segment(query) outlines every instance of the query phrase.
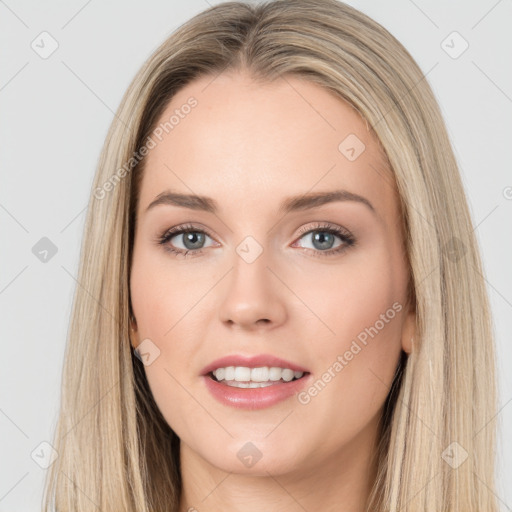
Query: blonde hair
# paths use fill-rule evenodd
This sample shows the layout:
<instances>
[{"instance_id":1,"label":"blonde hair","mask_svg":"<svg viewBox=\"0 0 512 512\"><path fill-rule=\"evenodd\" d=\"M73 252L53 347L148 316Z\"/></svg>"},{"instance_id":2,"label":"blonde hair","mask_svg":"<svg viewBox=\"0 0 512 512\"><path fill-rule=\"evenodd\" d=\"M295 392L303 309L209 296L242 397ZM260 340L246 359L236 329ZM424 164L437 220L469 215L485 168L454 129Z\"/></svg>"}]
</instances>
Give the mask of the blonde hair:
<instances>
[{"instance_id":1,"label":"blonde hair","mask_svg":"<svg viewBox=\"0 0 512 512\"><path fill-rule=\"evenodd\" d=\"M53 505L57 511L120 510L138 512L178 510L180 497L179 440L161 415L149 389L142 363L133 353L129 342L129 277L137 201L144 161L139 152L172 96L193 79L205 75L214 76L227 70L249 70L254 79L265 83L286 75L301 77L323 86L355 108L371 127L386 155L399 192L411 278L411 297L416 309L417 327L412 354L402 360L381 421L381 441L377 455L377 476L367 508L372 511L497 512L494 481L496 390L493 333L480 256L458 168L441 113L424 75L406 49L384 28L361 12L336 0L279 0L253 5L231 1L209 8L184 24L160 46L139 71L124 96L109 130L98 164L88 208L62 379L61 406L53 444L59 455L48 471L44 499L46 512Z\"/></svg>"}]
</instances>

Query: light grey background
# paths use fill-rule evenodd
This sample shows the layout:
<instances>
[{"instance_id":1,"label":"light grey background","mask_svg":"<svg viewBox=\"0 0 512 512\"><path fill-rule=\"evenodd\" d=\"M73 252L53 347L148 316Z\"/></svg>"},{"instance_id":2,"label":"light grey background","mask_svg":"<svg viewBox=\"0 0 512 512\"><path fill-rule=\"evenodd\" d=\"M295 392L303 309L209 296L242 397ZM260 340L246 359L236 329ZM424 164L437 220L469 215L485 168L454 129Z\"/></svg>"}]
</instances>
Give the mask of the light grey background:
<instances>
[{"instance_id":1,"label":"light grey background","mask_svg":"<svg viewBox=\"0 0 512 512\"><path fill-rule=\"evenodd\" d=\"M109 124L127 86L142 63L175 28L210 4L203 0L185 2L157 0L142 2L114 0L32 1L0 0L0 109L1 170L0 219L4 249L0 254L0 306L2 313L2 354L0 376L0 442L2 449L0 471L0 511L40 511L44 471L30 456L43 441L50 441L57 415L62 364L86 207L96 163ZM504 510L512 510L512 339L512 274L512 177L510 158L512 127L511 0L452 1L398 0L379 2L349 0L350 4L379 21L404 44L423 69L440 103L459 162L485 264L485 275L493 310L498 349L500 388L499 497ZM31 250L42 237L50 238L58 252L44 264ZM51 49L52 38L59 44L55 52L44 60L30 45L42 52ZM470 46L459 57L454 58L464 47L464 39ZM46 30L51 37L39 35Z\"/></svg>"}]
</instances>

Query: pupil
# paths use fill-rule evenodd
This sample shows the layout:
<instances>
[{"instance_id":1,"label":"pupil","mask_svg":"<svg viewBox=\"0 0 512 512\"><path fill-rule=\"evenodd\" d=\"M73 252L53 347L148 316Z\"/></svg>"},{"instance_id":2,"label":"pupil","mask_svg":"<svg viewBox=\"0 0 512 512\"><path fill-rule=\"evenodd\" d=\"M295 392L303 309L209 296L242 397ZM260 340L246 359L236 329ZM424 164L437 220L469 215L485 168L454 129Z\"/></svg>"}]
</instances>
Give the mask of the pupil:
<instances>
[{"instance_id":1,"label":"pupil","mask_svg":"<svg viewBox=\"0 0 512 512\"><path fill-rule=\"evenodd\" d=\"M194 249L200 248L202 242L203 244L204 240L204 233L190 232L189 233L185 233L184 241L184 245L189 249L193 250Z\"/></svg>"},{"instance_id":2,"label":"pupil","mask_svg":"<svg viewBox=\"0 0 512 512\"><path fill-rule=\"evenodd\" d=\"M317 232L313 237L313 242L317 248L322 249L330 249L332 246L334 242L334 237L332 233L324 232ZM317 241L319 244L319 246L316 245Z\"/></svg>"}]
</instances>

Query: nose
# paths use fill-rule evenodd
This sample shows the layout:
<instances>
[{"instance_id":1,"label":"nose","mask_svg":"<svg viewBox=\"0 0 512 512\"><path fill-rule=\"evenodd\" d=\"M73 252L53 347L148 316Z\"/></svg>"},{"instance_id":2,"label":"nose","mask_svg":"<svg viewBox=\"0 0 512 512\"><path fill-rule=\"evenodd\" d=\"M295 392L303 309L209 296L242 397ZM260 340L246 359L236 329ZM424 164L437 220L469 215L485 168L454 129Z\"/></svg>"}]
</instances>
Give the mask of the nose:
<instances>
[{"instance_id":1,"label":"nose","mask_svg":"<svg viewBox=\"0 0 512 512\"><path fill-rule=\"evenodd\" d=\"M249 263L239 256L235 257L233 269L227 277L227 288L219 309L220 320L229 327L237 326L246 330L265 329L270 330L286 322L287 312L285 305L285 298L286 288L276 276L274 271L268 268L264 252L254 261Z\"/></svg>"}]
</instances>

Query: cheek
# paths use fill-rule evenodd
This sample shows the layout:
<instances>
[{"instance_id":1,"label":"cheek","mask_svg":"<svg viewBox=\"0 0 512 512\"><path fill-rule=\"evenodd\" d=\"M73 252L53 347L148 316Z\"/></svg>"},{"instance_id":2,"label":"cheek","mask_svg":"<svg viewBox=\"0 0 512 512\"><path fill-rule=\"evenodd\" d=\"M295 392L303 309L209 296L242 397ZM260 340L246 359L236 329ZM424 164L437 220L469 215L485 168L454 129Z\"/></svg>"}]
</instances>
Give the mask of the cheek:
<instances>
[{"instance_id":1,"label":"cheek","mask_svg":"<svg viewBox=\"0 0 512 512\"><path fill-rule=\"evenodd\" d=\"M134 255L130 281L130 289L132 305L140 330L140 337L155 339L165 342L175 337L175 331L185 329L189 322L187 321L195 306L211 285L205 272L201 267L185 261L170 266L170 259L161 248L155 249L141 247Z\"/></svg>"},{"instance_id":2,"label":"cheek","mask_svg":"<svg viewBox=\"0 0 512 512\"><path fill-rule=\"evenodd\" d=\"M181 376L165 357L161 357L153 363L145 368L146 377L154 399L161 413L169 426L182 437L189 431L191 425L196 425L200 424L210 428L215 432L217 427L215 424L209 424L210 418L191 396L191 388L188 381ZM179 368L184 372L187 368Z\"/></svg>"},{"instance_id":3,"label":"cheek","mask_svg":"<svg viewBox=\"0 0 512 512\"><path fill-rule=\"evenodd\" d=\"M307 389L302 401L307 415L318 418L320 427L319 433L330 424L333 437L355 434L376 415L384 402L392 382L401 351L401 330L405 296L404 280L400 273L393 271L397 268L384 250L381 258L373 256L359 265L341 265L327 275L317 274L314 288L304 281L301 285L301 298L311 307L319 321L312 321L309 333L315 339L310 357L315 363L316 379L311 387Z\"/></svg>"},{"instance_id":4,"label":"cheek","mask_svg":"<svg viewBox=\"0 0 512 512\"><path fill-rule=\"evenodd\" d=\"M343 261L340 265L324 269L318 266L319 272L303 272L300 280L296 280L294 289L316 318L308 323L315 332L315 349L315 359L327 354L331 360L333 355L348 350L352 340L359 339L362 343L373 338L382 340L374 350L379 350L387 341L397 339L401 330L400 311L404 308L405 292L404 279L386 248L367 257L357 256Z\"/></svg>"},{"instance_id":5,"label":"cheek","mask_svg":"<svg viewBox=\"0 0 512 512\"><path fill-rule=\"evenodd\" d=\"M167 422L175 431L186 432L191 422L207 423L208 418L189 394L190 381L195 371L192 361L198 350L199 338L197 332L201 305L196 304L211 286L206 275L199 276L183 264L183 271L174 267L171 271L164 258L156 251L142 249L134 252L130 282L131 301L138 326L139 341L150 339L152 344L148 345L157 354L150 364L143 366L153 396L158 407Z\"/></svg>"}]
</instances>

